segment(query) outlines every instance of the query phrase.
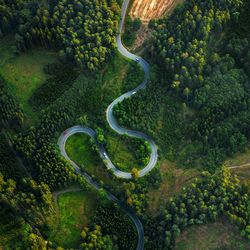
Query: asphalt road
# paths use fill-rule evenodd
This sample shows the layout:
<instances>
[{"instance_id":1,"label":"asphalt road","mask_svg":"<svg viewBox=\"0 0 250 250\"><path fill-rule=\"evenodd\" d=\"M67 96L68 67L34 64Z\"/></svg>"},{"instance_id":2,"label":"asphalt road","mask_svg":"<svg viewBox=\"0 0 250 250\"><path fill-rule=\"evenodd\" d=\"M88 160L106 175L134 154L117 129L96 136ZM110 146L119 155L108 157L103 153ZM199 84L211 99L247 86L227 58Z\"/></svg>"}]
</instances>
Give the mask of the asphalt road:
<instances>
[{"instance_id":1,"label":"asphalt road","mask_svg":"<svg viewBox=\"0 0 250 250\"><path fill-rule=\"evenodd\" d=\"M95 131L90 128L88 128L80 126L75 126L68 129L62 133L58 140L58 145L60 149L60 151L62 155L74 168L76 173L82 175L88 183L96 189L98 190L101 188L99 184L94 180L93 180L91 176L86 173L81 171L77 164L73 161L70 158L67 154L65 148L66 141L74 134L79 133L83 133L88 135L94 139L96 135ZM108 199L119 205L122 209L130 218L133 222L136 228L138 235L137 250L141 250L144 249L144 230L141 222L134 212L124 203L117 198L111 193L108 191L104 189L107 194ZM101 152L101 147L100 150L100 154L102 158L103 156L103 152Z\"/></svg>"},{"instance_id":2,"label":"asphalt road","mask_svg":"<svg viewBox=\"0 0 250 250\"><path fill-rule=\"evenodd\" d=\"M139 177L142 177L148 173L156 166L158 158L157 147L153 140L148 136L142 132L130 130L119 126L117 121L113 115L113 109L116 104L123 101L124 99L132 97L135 94L140 90L145 88L148 81L149 76L150 68L149 64L142 58L131 53L124 47L122 43L121 36L123 25L130 0L124 0L122 7L122 14L121 21L119 25L119 34L117 38L117 47L119 52L125 57L132 60L136 61L141 66L144 71L144 79L142 83L136 88L122 95L113 101L108 107L106 111L106 117L109 124L111 128L119 134L124 135L124 134L128 135L132 137L139 138L146 140L149 144L151 148L151 152L150 159L146 167L139 171ZM81 171L75 162L70 159L67 154L65 150L65 144L68 138L74 134L79 133L84 133L88 135L93 138L97 137L95 131L90 128L79 126L75 126L68 129L62 133L58 141L58 143L61 153L70 163L74 168L77 173L83 176L90 185L97 189L101 189L100 188L99 184L95 181L86 173ZM138 233L138 240L137 249L140 250L144 248L144 232L143 227L139 219L133 211L125 204L119 200L112 194L109 191L105 190L110 200L118 204L123 210L131 219L135 225ZM132 174L128 172L124 172L117 169L112 162L108 156L107 152L103 146L99 146L99 150L100 156L104 161L108 169L111 169L114 175L117 177L125 179L132 179ZM103 156L107 154L107 157Z\"/></svg>"}]
</instances>

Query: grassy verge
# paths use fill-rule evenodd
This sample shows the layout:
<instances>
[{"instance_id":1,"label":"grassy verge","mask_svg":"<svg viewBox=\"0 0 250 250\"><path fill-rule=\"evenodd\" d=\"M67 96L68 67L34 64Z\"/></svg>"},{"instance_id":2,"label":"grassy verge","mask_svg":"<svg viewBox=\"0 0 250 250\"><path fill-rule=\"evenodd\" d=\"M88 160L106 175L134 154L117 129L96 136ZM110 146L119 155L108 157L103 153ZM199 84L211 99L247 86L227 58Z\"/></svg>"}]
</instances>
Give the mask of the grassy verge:
<instances>
[{"instance_id":1,"label":"grassy verge","mask_svg":"<svg viewBox=\"0 0 250 250\"><path fill-rule=\"evenodd\" d=\"M248 242L240 236L239 229L235 226L231 225L228 221L224 220L220 220L214 223L208 223L204 225L191 227L183 232L179 238L177 239L176 250L207 250L226 249L249 250L249 242Z\"/></svg>"},{"instance_id":2,"label":"grassy verge","mask_svg":"<svg viewBox=\"0 0 250 250\"><path fill-rule=\"evenodd\" d=\"M34 49L30 49L29 51L18 56L14 55L15 50L14 45L14 40L13 36L8 36L0 40L0 55L1 59L0 64L0 73L6 81L9 87L10 92L15 96L21 104L26 116L28 124L33 124L33 122L37 120L37 114L33 112L31 107L29 106L28 101L34 90L40 86L48 77L44 72L43 69L46 64L51 63L56 61L56 53L54 52L39 48Z\"/></svg>"},{"instance_id":3,"label":"grassy verge","mask_svg":"<svg viewBox=\"0 0 250 250\"><path fill-rule=\"evenodd\" d=\"M79 191L77 192L73 192L62 194L58 197L59 217L59 223L57 228L55 228L50 237L59 245L65 248L75 248L79 247L80 241L80 234L82 230L88 223L96 208L98 203L98 199L96 193L83 191Z\"/></svg>"}]
</instances>

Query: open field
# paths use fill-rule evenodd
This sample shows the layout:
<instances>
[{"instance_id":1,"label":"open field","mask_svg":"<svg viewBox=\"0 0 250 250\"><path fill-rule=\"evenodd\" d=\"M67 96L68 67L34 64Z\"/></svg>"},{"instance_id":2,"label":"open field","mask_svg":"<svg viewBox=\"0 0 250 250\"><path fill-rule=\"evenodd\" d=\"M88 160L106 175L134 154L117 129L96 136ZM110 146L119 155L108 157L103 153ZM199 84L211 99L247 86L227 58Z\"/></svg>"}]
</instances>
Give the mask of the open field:
<instances>
[{"instance_id":1,"label":"open field","mask_svg":"<svg viewBox=\"0 0 250 250\"><path fill-rule=\"evenodd\" d=\"M79 133L72 136L67 140L66 145L66 151L69 157L76 163L85 171L89 174L94 176L99 180L103 181L104 183L112 186L116 186L117 184L106 170L106 169L97 151L96 153L92 148L92 145L90 141L90 137L84 134L80 133Z\"/></svg>"},{"instance_id":2,"label":"open field","mask_svg":"<svg viewBox=\"0 0 250 250\"><path fill-rule=\"evenodd\" d=\"M148 209L150 213L154 213L158 211L159 207L164 204L169 197L174 195L181 191L183 187L188 185L191 184L194 179L195 178L199 176L199 171L196 169L185 169L177 168L174 163L165 160L160 163L160 169L162 180L162 182L159 188L160 189L155 189L150 191L149 194L149 205Z\"/></svg>"},{"instance_id":3,"label":"open field","mask_svg":"<svg viewBox=\"0 0 250 250\"><path fill-rule=\"evenodd\" d=\"M250 149L248 149L243 153L239 153L232 157L227 159L224 164L225 166L230 167L235 166L239 166L236 168L231 169L231 172L239 177L240 180L245 181L250 181Z\"/></svg>"},{"instance_id":4,"label":"open field","mask_svg":"<svg viewBox=\"0 0 250 250\"><path fill-rule=\"evenodd\" d=\"M124 138L124 136L117 135L112 133L109 133L107 139L107 151L112 161L117 168L123 171L127 171L129 172L134 168L141 169L145 167L144 165L142 166L136 158L135 151L135 145L131 145L134 143L133 140L137 141L135 140L137 139L129 138Z\"/></svg>"},{"instance_id":5,"label":"open field","mask_svg":"<svg viewBox=\"0 0 250 250\"><path fill-rule=\"evenodd\" d=\"M59 245L65 248L75 248L79 246L80 238L80 234L83 228L88 224L89 220L94 212L98 202L96 194L94 192L78 191L76 192L71 192L60 195L58 199L59 215L59 220L58 227L54 229L51 233L51 238Z\"/></svg>"},{"instance_id":6,"label":"open field","mask_svg":"<svg viewBox=\"0 0 250 250\"><path fill-rule=\"evenodd\" d=\"M42 84L48 77L43 70L44 66L48 64L56 61L56 53L41 48L31 49L27 52L17 56L14 53L14 39L12 36L8 36L0 40L0 74L6 81L8 85L10 91L20 102L25 113L27 119L30 124L38 117L32 110L28 103L30 97L36 88Z\"/></svg>"},{"instance_id":7,"label":"open field","mask_svg":"<svg viewBox=\"0 0 250 250\"><path fill-rule=\"evenodd\" d=\"M97 153L92 149L92 145L90 141L90 137L84 134L80 133L73 135L67 140L66 145L66 151L70 158L73 160L81 167L85 170L88 170L95 167L96 166L101 165L101 163L95 155L97 155Z\"/></svg>"},{"instance_id":8,"label":"open field","mask_svg":"<svg viewBox=\"0 0 250 250\"><path fill-rule=\"evenodd\" d=\"M231 250L249 250L250 248L249 243L245 239L240 236L240 231L236 226L232 225L225 219L221 219L214 223L208 223L204 225L191 227L184 231L177 240L176 245L176 250L220 250L224 249Z\"/></svg>"},{"instance_id":9,"label":"open field","mask_svg":"<svg viewBox=\"0 0 250 250\"><path fill-rule=\"evenodd\" d=\"M183 1L184 0L134 0L133 4L130 11L130 16L133 18L140 18L142 22L147 22L153 19L159 18L167 12L171 11L177 4Z\"/></svg>"}]
</instances>

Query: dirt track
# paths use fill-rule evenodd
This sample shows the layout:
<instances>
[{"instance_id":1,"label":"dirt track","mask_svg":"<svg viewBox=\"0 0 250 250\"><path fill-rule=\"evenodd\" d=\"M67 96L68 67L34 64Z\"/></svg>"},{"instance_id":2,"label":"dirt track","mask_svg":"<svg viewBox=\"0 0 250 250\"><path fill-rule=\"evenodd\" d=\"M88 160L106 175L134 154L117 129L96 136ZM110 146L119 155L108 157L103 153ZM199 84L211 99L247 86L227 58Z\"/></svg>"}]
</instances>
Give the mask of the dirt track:
<instances>
[{"instance_id":1,"label":"dirt track","mask_svg":"<svg viewBox=\"0 0 250 250\"><path fill-rule=\"evenodd\" d=\"M142 22L147 22L152 19L157 18L161 16L167 11L172 9L176 2L180 2L180 0L134 0L130 13L131 18L140 18Z\"/></svg>"}]
</instances>

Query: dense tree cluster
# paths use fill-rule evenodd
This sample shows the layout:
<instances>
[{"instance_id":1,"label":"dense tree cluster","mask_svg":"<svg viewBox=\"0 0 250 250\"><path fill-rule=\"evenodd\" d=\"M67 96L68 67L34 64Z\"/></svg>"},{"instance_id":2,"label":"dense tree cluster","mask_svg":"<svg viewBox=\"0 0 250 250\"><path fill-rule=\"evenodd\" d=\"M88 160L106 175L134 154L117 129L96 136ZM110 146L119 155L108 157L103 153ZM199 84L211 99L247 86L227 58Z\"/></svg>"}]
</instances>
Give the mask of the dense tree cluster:
<instances>
[{"instance_id":1,"label":"dense tree cluster","mask_svg":"<svg viewBox=\"0 0 250 250\"><path fill-rule=\"evenodd\" d=\"M48 73L50 76L42 85L35 90L30 99L29 102L33 109L38 110L40 110L49 106L66 91L70 88L76 79L78 75L78 73L75 69L73 65L68 63L54 63L52 64L48 64L44 69L45 73Z\"/></svg>"},{"instance_id":2,"label":"dense tree cluster","mask_svg":"<svg viewBox=\"0 0 250 250\"><path fill-rule=\"evenodd\" d=\"M0 75L0 121L3 125L7 125L11 127L16 127L20 126L23 120L24 116L19 104L18 104L14 98L7 90L7 88L4 80Z\"/></svg>"},{"instance_id":3,"label":"dense tree cluster","mask_svg":"<svg viewBox=\"0 0 250 250\"><path fill-rule=\"evenodd\" d=\"M105 236L102 234L101 227L97 225L95 225L93 230L90 231L90 229L86 227L84 229L81 233L81 237L83 241L80 246L83 250L95 249L104 250L110 250L114 249L112 241L108 235L105 235Z\"/></svg>"},{"instance_id":4,"label":"dense tree cluster","mask_svg":"<svg viewBox=\"0 0 250 250\"><path fill-rule=\"evenodd\" d=\"M51 220L54 215L54 204L49 187L43 183L38 184L33 180L25 178L17 185L15 181L11 179L5 179L1 173L0 175L0 204L1 226L8 225L10 231L10 227L17 226L21 229L20 234L13 242L10 242L10 248L13 249L34 249L42 249L38 246L44 246L45 242L39 231L51 225ZM37 248L32 248L33 245Z\"/></svg>"},{"instance_id":5,"label":"dense tree cluster","mask_svg":"<svg viewBox=\"0 0 250 250\"><path fill-rule=\"evenodd\" d=\"M219 155L234 153L245 148L250 135L248 125L250 121L249 82L246 65L248 62L246 55L250 52L249 41L234 34L232 35L233 30L229 31L224 40L221 34L229 25L243 26L239 21L241 13L245 12L244 8L248 1L235 1L221 0L219 1L208 1L205 3L202 1L188 2L179 9L168 19L164 19L155 25L156 30L154 34L155 38L154 48L159 57L159 65L163 73L162 75L163 79L170 79L171 88L193 108L198 112L196 117L191 127L193 134L193 138L203 142L204 147L204 151L217 151ZM216 44L214 39L223 40ZM215 49L211 44L215 42Z\"/></svg>"},{"instance_id":6,"label":"dense tree cluster","mask_svg":"<svg viewBox=\"0 0 250 250\"><path fill-rule=\"evenodd\" d=\"M184 98L189 99L194 95L195 90L204 85L204 75L207 74L207 64L209 60L217 61L216 53L211 55L212 59L207 57L207 52L210 48L209 40L211 40L211 36L221 32L231 19L235 18L239 14L238 12L242 6L242 1L237 1L221 0L219 1L208 1L204 3L203 1L195 1L197 2L188 1L169 18L160 20L155 26L154 38L155 40L154 47L159 63L164 71L165 76L172 80L171 87Z\"/></svg>"},{"instance_id":7,"label":"dense tree cluster","mask_svg":"<svg viewBox=\"0 0 250 250\"><path fill-rule=\"evenodd\" d=\"M147 175L143 178L136 178L132 181L127 182L123 184L125 193L126 203L130 206L135 210L137 214L143 216L147 207L148 203L148 191L152 188L156 189L159 188L161 181L161 177L160 173L159 168L156 167Z\"/></svg>"},{"instance_id":8,"label":"dense tree cluster","mask_svg":"<svg viewBox=\"0 0 250 250\"><path fill-rule=\"evenodd\" d=\"M17 181L21 178L25 176L26 176L26 171L23 169L21 167L12 148L8 141L7 136L3 133L5 132L0 132L0 172L7 178L11 178Z\"/></svg>"},{"instance_id":9,"label":"dense tree cluster","mask_svg":"<svg viewBox=\"0 0 250 250\"><path fill-rule=\"evenodd\" d=\"M29 7L31 7L31 5L32 1L26 0L11 0L13 1L5 0L1 0L0 3L0 37L4 34L13 30L16 26L27 18L29 13ZM25 13L25 9L26 7L26 11Z\"/></svg>"},{"instance_id":10,"label":"dense tree cluster","mask_svg":"<svg viewBox=\"0 0 250 250\"><path fill-rule=\"evenodd\" d=\"M135 249L136 245L137 235L135 231L132 223L125 213L122 211L115 205L111 203L109 203L104 205L104 204L100 205L98 209L96 210L95 215L92 221L94 225L100 225L103 235L108 235L112 240L114 245L114 249Z\"/></svg>"},{"instance_id":11,"label":"dense tree cluster","mask_svg":"<svg viewBox=\"0 0 250 250\"><path fill-rule=\"evenodd\" d=\"M20 154L26 162L32 175L35 179L43 182L49 185L52 189L65 186L75 180L77 180L73 169L66 160L63 159L55 148L56 146L45 140L41 140L40 137L31 131L28 135L19 135L15 137L14 143L15 147Z\"/></svg>"},{"instance_id":12,"label":"dense tree cluster","mask_svg":"<svg viewBox=\"0 0 250 250\"><path fill-rule=\"evenodd\" d=\"M134 20L131 19L130 15L128 15L126 19L125 28L125 33L123 35L122 39L126 46L132 46L135 40L136 36L136 32L140 29L141 25L141 20L138 18L137 18Z\"/></svg>"},{"instance_id":13,"label":"dense tree cluster","mask_svg":"<svg viewBox=\"0 0 250 250\"><path fill-rule=\"evenodd\" d=\"M245 149L249 142L250 104L249 84L250 68L249 64L250 54L249 23L250 1L233 1L225 0L215 1L187 1L175 10L171 16L154 22L154 35L152 55L156 66L153 70L152 80L149 89L133 98L126 100L115 108L115 115L122 124L138 129L142 129L148 133L156 137L163 150L168 149L168 155L175 153L185 165L198 164L211 169L220 166L226 156ZM173 94L177 98L179 105L169 103ZM164 137L165 144L161 142Z\"/></svg>"},{"instance_id":14,"label":"dense tree cluster","mask_svg":"<svg viewBox=\"0 0 250 250\"><path fill-rule=\"evenodd\" d=\"M59 1L50 1L37 8L32 18L23 25L19 27L18 34L16 38L19 50L25 50L34 44L40 43L47 47L61 47L60 56L65 59L73 60L79 65L90 70L95 70L104 64L111 55L116 45L116 36L118 29L118 24L120 11L120 7L115 0L92 1L86 0L61 0Z\"/></svg>"},{"instance_id":15,"label":"dense tree cluster","mask_svg":"<svg viewBox=\"0 0 250 250\"><path fill-rule=\"evenodd\" d=\"M204 172L204 178L196 181L189 187L183 189L182 193L173 198L169 199L165 207L158 216L152 220L147 220L146 233L148 240L146 245L146 249L172 249L176 238L184 228L191 225L202 224L211 221L215 221L220 216L225 215L233 222L237 224L242 229L242 234L249 238L250 211L249 210L249 189L240 185L239 181L235 176L231 176L228 169L223 169L223 170L213 175Z\"/></svg>"}]
</instances>

